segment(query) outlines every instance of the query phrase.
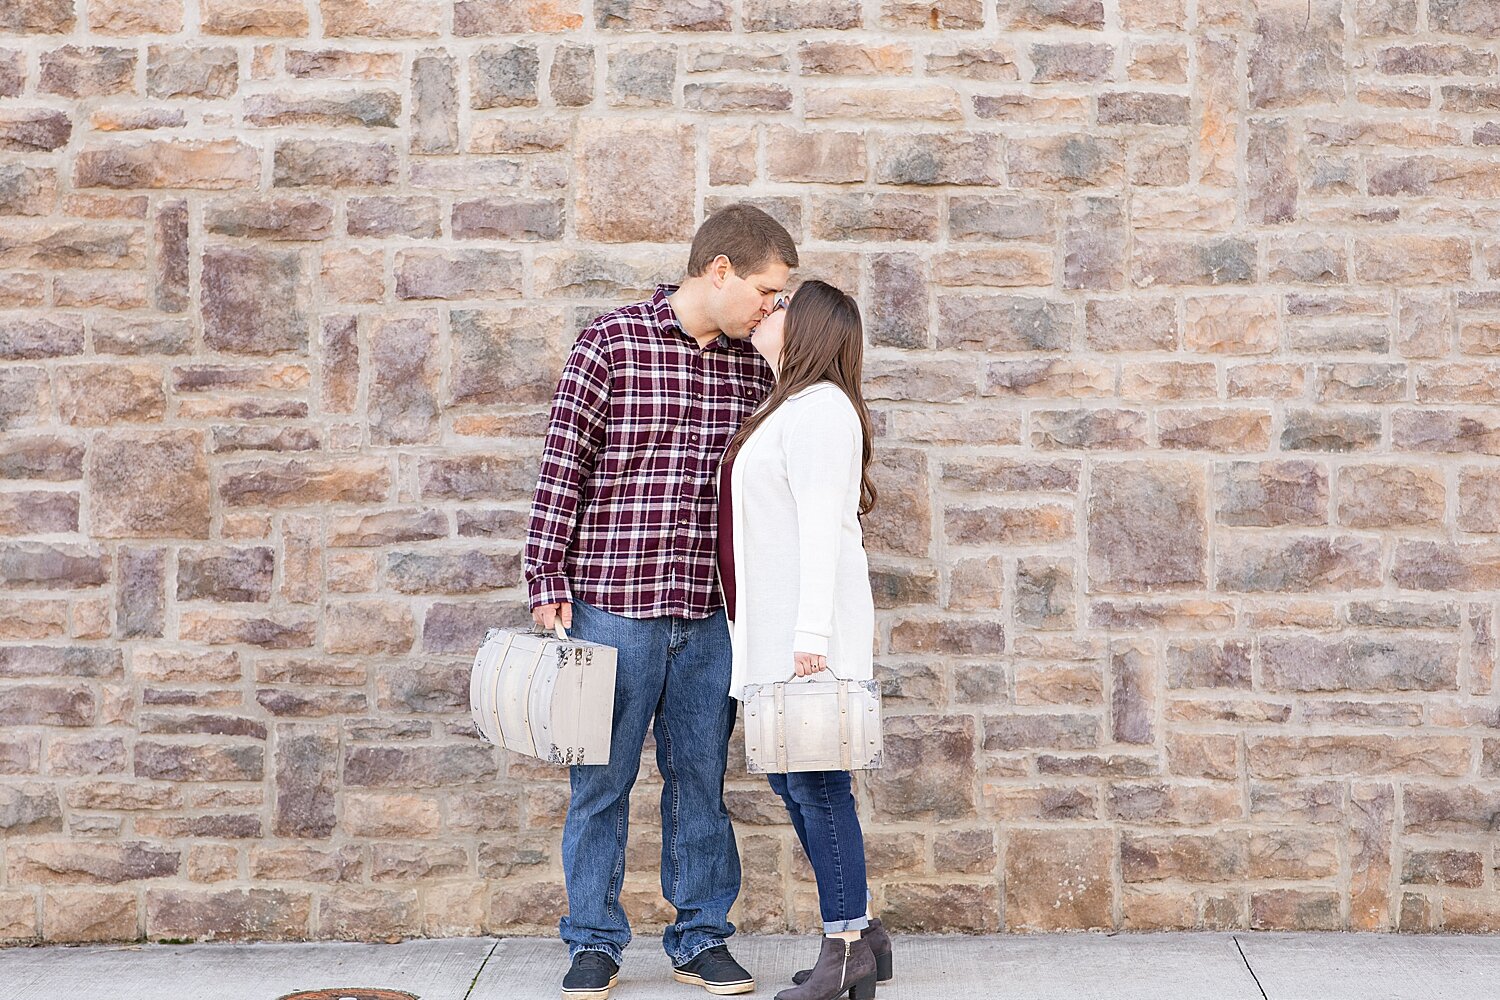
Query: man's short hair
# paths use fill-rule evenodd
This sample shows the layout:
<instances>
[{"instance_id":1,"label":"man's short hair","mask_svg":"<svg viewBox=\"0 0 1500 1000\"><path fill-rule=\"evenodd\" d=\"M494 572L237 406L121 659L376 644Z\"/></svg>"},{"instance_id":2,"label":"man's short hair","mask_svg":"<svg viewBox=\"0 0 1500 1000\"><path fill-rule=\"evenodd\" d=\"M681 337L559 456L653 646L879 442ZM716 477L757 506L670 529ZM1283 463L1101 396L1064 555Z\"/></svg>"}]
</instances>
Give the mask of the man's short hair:
<instances>
[{"instance_id":1,"label":"man's short hair","mask_svg":"<svg viewBox=\"0 0 1500 1000\"><path fill-rule=\"evenodd\" d=\"M741 202L729 205L712 214L698 229L691 246L687 271L689 277L701 276L717 256L722 255L728 258L736 273L743 277L760 272L776 259L790 268L798 266L798 254L793 239L783 226L767 213L749 204Z\"/></svg>"}]
</instances>

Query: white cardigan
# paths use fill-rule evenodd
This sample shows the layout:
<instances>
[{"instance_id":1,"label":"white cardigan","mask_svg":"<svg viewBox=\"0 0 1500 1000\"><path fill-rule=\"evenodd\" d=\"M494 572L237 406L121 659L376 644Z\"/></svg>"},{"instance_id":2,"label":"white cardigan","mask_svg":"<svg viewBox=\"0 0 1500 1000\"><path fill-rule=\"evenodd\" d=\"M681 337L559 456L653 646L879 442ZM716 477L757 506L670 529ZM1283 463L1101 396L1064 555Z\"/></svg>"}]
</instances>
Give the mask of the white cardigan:
<instances>
[{"instance_id":1,"label":"white cardigan","mask_svg":"<svg viewBox=\"0 0 1500 1000\"><path fill-rule=\"evenodd\" d=\"M742 700L745 685L786 680L795 676L793 652L826 655L831 672L844 679L871 679L875 610L858 516L863 444L861 424L853 405L843 391L830 382L820 382L788 397L753 433L736 456L730 480L736 596L731 633L733 657L729 694Z\"/></svg>"}]
</instances>

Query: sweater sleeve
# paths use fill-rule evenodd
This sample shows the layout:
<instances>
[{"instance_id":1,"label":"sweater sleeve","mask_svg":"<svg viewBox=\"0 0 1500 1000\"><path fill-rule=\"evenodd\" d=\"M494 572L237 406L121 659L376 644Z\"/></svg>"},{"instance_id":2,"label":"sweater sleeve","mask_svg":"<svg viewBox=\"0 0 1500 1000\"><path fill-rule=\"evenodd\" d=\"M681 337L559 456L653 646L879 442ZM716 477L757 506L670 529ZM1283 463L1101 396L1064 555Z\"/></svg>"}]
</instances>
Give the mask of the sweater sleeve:
<instances>
[{"instance_id":1,"label":"sweater sleeve","mask_svg":"<svg viewBox=\"0 0 1500 1000\"><path fill-rule=\"evenodd\" d=\"M858 503L858 471L862 458L862 434L848 408L833 400L812 405L788 430L787 475L796 510L799 555L799 597L793 651L827 656L833 626L835 574L845 516L850 505ZM849 493L853 482L855 494Z\"/></svg>"}]
</instances>

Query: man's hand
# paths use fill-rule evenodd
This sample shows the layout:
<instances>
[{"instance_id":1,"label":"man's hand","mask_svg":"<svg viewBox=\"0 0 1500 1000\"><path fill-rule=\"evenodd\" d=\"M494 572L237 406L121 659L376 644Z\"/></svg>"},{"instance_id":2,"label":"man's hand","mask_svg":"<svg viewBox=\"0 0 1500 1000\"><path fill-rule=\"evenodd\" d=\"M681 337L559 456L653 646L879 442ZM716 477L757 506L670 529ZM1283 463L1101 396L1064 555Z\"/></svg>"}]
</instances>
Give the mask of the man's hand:
<instances>
[{"instance_id":1,"label":"man's hand","mask_svg":"<svg viewBox=\"0 0 1500 1000\"><path fill-rule=\"evenodd\" d=\"M809 676L827 669L827 660L825 656L801 652L794 652L794 661L796 676L801 677Z\"/></svg>"},{"instance_id":2,"label":"man's hand","mask_svg":"<svg viewBox=\"0 0 1500 1000\"><path fill-rule=\"evenodd\" d=\"M564 629L570 630L572 626L572 612L570 603L563 602L553 604L541 605L533 610L533 618L535 623L544 630L550 632L554 630L555 623L560 620Z\"/></svg>"}]
</instances>

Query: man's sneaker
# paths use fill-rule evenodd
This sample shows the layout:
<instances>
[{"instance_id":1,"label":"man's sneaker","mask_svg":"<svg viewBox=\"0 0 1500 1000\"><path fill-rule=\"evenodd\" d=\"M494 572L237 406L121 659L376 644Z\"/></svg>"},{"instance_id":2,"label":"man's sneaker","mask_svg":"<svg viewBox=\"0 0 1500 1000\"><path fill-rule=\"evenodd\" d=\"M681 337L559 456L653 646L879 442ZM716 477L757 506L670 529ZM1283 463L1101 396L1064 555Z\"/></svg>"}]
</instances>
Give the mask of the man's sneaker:
<instances>
[{"instance_id":1,"label":"man's sneaker","mask_svg":"<svg viewBox=\"0 0 1500 1000\"><path fill-rule=\"evenodd\" d=\"M674 978L679 982L700 986L713 995L731 995L752 992L755 988L755 980L730 954L725 944L706 949L684 965L674 967Z\"/></svg>"},{"instance_id":2,"label":"man's sneaker","mask_svg":"<svg viewBox=\"0 0 1500 1000\"><path fill-rule=\"evenodd\" d=\"M563 1000L605 1000L618 979L618 966L606 953L595 950L586 950L575 953L570 968L563 980L561 993Z\"/></svg>"}]
</instances>

